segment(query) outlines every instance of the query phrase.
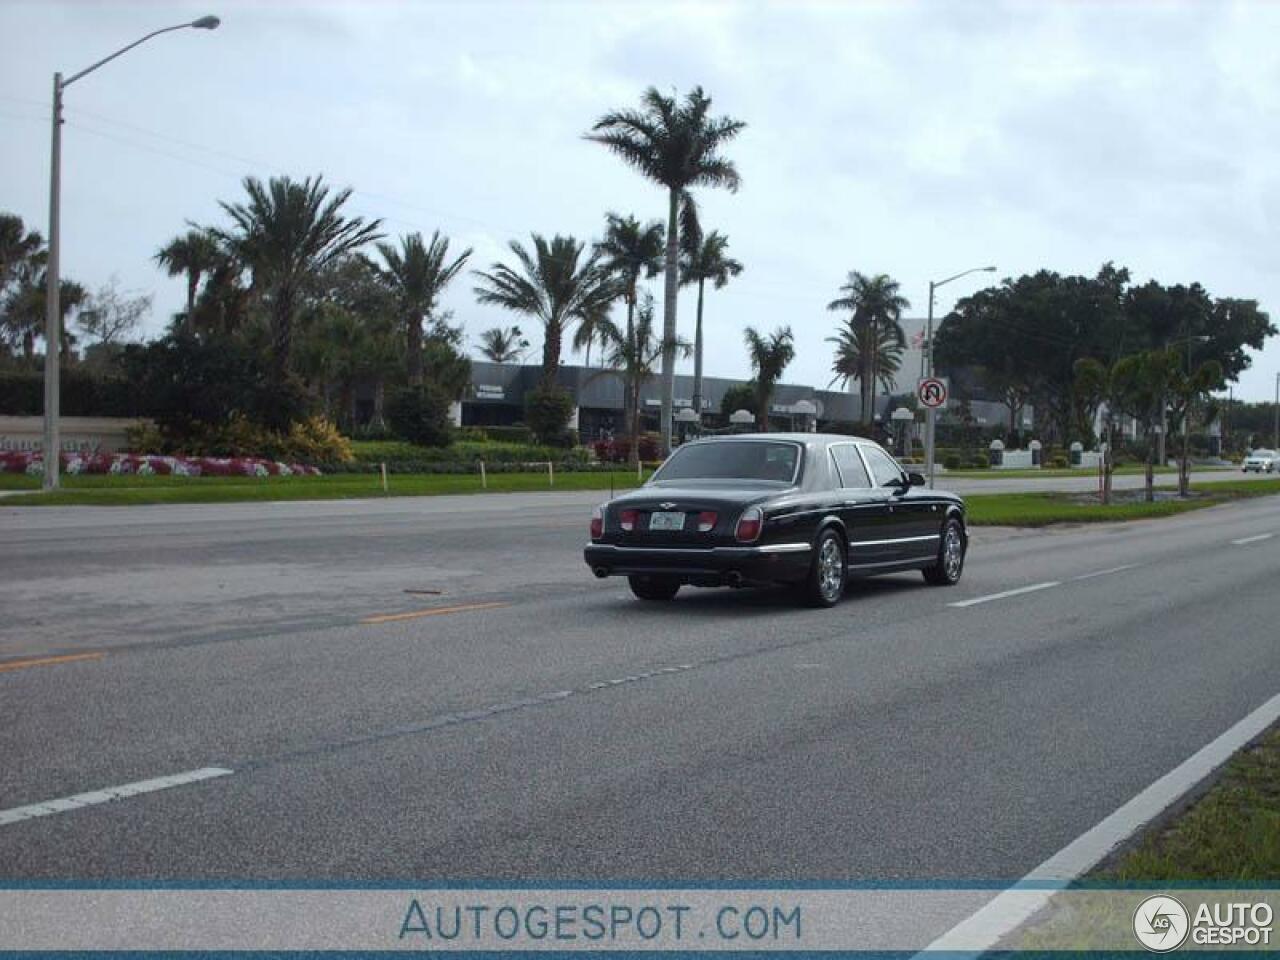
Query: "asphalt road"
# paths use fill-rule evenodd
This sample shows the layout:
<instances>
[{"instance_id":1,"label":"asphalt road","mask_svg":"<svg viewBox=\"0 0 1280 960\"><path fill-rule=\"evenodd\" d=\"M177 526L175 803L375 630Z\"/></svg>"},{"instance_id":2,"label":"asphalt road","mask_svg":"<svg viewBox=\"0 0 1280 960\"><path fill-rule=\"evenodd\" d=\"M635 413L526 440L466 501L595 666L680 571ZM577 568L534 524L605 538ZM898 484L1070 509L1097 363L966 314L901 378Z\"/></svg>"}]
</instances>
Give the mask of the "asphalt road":
<instances>
[{"instance_id":1,"label":"asphalt road","mask_svg":"<svg viewBox=\"0 0 1280 960\"><path fill-rule=\"evenodd\" d=\"M964 581L953 589L926 588L917 574L858 583L834 611L799 609L784 592L687 591L669 606L634 602L621 581L595 582L579 559L591 494L551 494L342 503L112 509L0 510L0 810L210 766L234 771L215 779L0 826L0 879L45 878L650 881L1011 880L1022 875L1262 703L1280 689L1280 499L1266 498L1146 523L1041 532L977 530ZM960 607L953 604L1044 584L1037 590Z\"/></svg>"}]
</instances>

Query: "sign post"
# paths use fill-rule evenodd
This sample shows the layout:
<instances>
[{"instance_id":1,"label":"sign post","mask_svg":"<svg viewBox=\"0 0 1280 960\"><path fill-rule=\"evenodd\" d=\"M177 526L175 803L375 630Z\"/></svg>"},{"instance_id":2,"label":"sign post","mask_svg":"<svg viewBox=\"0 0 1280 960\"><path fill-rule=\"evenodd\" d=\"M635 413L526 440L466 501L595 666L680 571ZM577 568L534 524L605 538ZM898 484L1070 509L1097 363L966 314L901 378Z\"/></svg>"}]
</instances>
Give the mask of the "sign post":
<instances>
[{"instance_id":1,"label":"sign post","mask_svg":"<svg viewBox=\"0 0 1280 960\"><path fill-rule=\"evenodd\" d=\"M926 409L926 434L925 439L926 475L929 488L934 488L935 460L935 438L936 410L945 405L948 395L948 386L945 379L930 376L919 379L917 386L917 399Z\"/></svg>"}]
</instances>

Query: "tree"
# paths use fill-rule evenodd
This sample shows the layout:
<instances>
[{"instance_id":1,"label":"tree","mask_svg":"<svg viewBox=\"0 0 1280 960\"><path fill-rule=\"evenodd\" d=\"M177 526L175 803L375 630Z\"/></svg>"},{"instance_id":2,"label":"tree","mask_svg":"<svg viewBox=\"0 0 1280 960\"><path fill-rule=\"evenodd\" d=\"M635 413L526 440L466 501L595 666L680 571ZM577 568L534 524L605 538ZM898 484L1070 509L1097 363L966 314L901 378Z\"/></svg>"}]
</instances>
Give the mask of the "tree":
<instances>
[{"instance_id":1,"label":"tree","mask_svg":"<svg viewBox=\"0 0 1280 960\"><path fill-rule=\"evenodd\" d=\"M848 337L840 336L836 343L858 342L862 348L858 352L859 365L853 377L860 385L862 423L870 424L874 410L875 385L881 378L881 362L877 349L883 340L891 340L899 353L905 346L905 337L900 322L902 312L910 307L909 301L899 293L900 285L886 274L868 275L851 270L839 291L844 295L828 303L828 310L851 314L845 321ZM859 334L860 328L866 328L866 332Z\"/></svg>"},{"instance_id":2,"label":"tree","mask_svg":"<svg viewBox=\"0 0 1280 960\"><path fill-rule=\"evenodd\" d=\"M789 327L782 327L765 337L750 326L744 329L744 337L750 356L756 390L757 414L762 432L768 432L770 406L773 392L785 369L794 357L793 335Z\"/></svg>"},{"instance_id":3,"label":"tree","mask_svg":"<svg viewBox=\"0 0 1280 960\"><path fill-rule=\"evenodd\" d=\"M1116 417L1121 407L1121 394L1124 383L1123 359L1109 366L1091 357L1085 357L1076 361L1075 367L1076 381L1075 388L1077 395L1093 410L1103 409L1102 452L1102 470L1103 476L1101 500L1104 505L1111 503Z\"/></svg>"},{"instance_id":4,"label":"tree","mask_svg":"<svg viewBox=\"0 0 1280 960\"><path fill-rule=\"evenodd\" d=\"M242 184L249 198L243 203L219 203L234 224L231 230L215 230L215 235L252 271L254 290L265 299L269 307L273 375L282 380L287 376L295 320L306 285L329 264L379 238L381 221L346 216L341 212L352 192L348 187L331 194L322 177L307 177L301 183L287 177L271 178L267 184L254 177L246 177Z\"/></svg>"},{"instance_id":5,"label":"tree","mask_svg":"<svg viewBox=\"0 0 1280 960\"><path fill-rule=\"evenodd\" d=\"M529 341L524 338L519 325L506 328L496 327L485 330L480 335L481 340L480 353L490 362L502 364L518 360L529 347Z\"/></svg>"},{"instance_id":6,"label":"tree","mask_svg":"<svg viewBox=\"0 0 1280 960\"><path fill-rule=\"evenodd\" d=\"M605 337L604 328L609 322L609 313L612 306L611 302L600 301L594 304L592 309L584 313L580 319L572 341L574 350L581 350L585 348L584 366L590 367L591 346L598 340L603 341Z\"/></svg>"},{"instance_id":7,"label":"tree","mask_svg":"<svg viewBox=\"0 0 1280 960\"><path fill-rule=\"evenodd\" d=\"M7 337L21 346L22 356L29 363L34 362L35 342L44 336L47 310L47 274L39 259L31 259L19 269L16 281L3 304L3 326ZM68 317L83 305L88 294L83 286L73 280L61 278L59 288L60 329L62 341L59 345L61 363L66 364L72 359L71 349L76 339L69 329Z\"/></svg>"},{"instance_id":8,"label":"tree","mask_svg":"<svg viewBox=\"0 0 1280 960\"><path fill-rule=\"evenodd\" d=\"M696 285L698 293L694 345L694 374L693 409L700 414L703 406L703 312L705 283L710 280L716 289L722 289L730 278L741 274L744 265L727 255L728 238L715 230L703 236L695 223L692 228L682 231L681 276L681 285Z\"/></svg>"},{"instance_id":9,"label":"tree","mask_svg":"<svg viewBox=\"0 0 1280 960\"><path fill-rule=\"evenodd\" d=\"M624 342L631 343L635 337L634 321L640 277L652 278L664 267L665 229L661 221L655 220L643 224L633 216L622 217L612 212L606 215L605 239L595 245L596 252L601 256L601 267L620 283L627 310ZM632 397L630 391L624 391L624 422L631 425L639 413L631 409ZM631 450L635 450L634 430Z\"/></svg>"},{"instance_id":10,"label":"tree","mask_svg":"<svg viewBox=\"0 0 1280 960\"><path fill-rule=\"evenodd\" d=\"M661 408L660 417L663 450L671 449L678 280L678 220L682 196L696 186L723 187L735 193L741 180L733 163L720 154L721 149L744 129L745 123L726 116L710 118L711 100L699 85L689 92L681 102L661 94L654 86L647 89L641 97L641 110L627 109L607 113L596 122L586 139L603 145L650 180L668 189L664 298Z\"/></svg>"},{"instance_id":11,"label":"tree","mask_svg":"<svg viewBox=\"0 0 1280 960\"><path fill-rule=\"evenodd\" d=\"M16 281L19 269L30 262L42 267L45 257L44 242L40 234L34 230L27 230L21 217L8 213L0 215L0 299L7 295L11 284Z\"/></svg>"},{"instance_id":12,"label":"tree","mask_svg":"<svg viewBox=\"0 0 1280 960\"><path fill-rule=\"evenodd\" d=\"M1186 497L1189 493L1189 445L1190 419L1194 406L1212 391L1221 387L1223 381L1222 366L1215 360L1206 360L1193 369L1181 364L1172 370L1169 377L1170 425L1180 424L1182 431L1182 448L1179 465L1179 497Z\"/></svg>"},{"instance_id":13,"label":"tree","mask_svg":"<svg viewBox=\"0 0 1280 960\"><path fill-rule=\"evenodd\" d=\"M893 389L900 366L904 345L891 330L869 325L857 326L850 322L839 328L837 337L827 337L826 341L836 345L832 368L834 375L829 386L839 383L845 389L851 381L859 379L863 371L872 367L872 357L876 368L876 384L887 392Z\"/></svg>"},{"instance_id":14,"label":"tree","mask_svg":"<svg viewBox=\"0 0 1280 960\"><path fill-rule=\"evenodd\" d=\"M472 253L469 247L448 263L449 239L434 231L428 244L423 243L422 235L416 232L401 237L399 249L383 242L376 245L385 263L384 277L394 294L406 333L408 382L415 387L423 382L423 320L435 316L440 294L461 270Z\"/></svg>"},{"instance_id":15,"label":"tree","mask_svg":"<svg viewBox=\"0 0 1280 960\"><path fill-rule=\"evenodd\" d=\"M176 237L156 253L154 258L170 277L185 275L187 285L186 308L184 315L184 322L189 330L193 329L196 298L201 279L216 268L224 256L217 238L210 230L193 227L184 234Z\"/></svg>"},{"instance_id":16,"label":"tree","mask_svg":"<svg viewBox=\"0 0 1280 960\"><path fill-rule=\"evenodd\" d=\"M143 318L151 311L153 296L133 291L120 291L118 278L113 275L106 284L85 299L77 317L77 323L85 334L100 344L113 345L137 329Z\"/></svg>"},{"instance_id":17,"label":"tree","mask_svg":"<svg viewBox=\"0 0 1280 960\"><path fill-rule=\"evenodd\" d=\"M609 370L603 372L620 376L623 381L628 439L628 462L633 465L638 462L638 444L640 417L640 395L643 384L654 377L655 369L664 353L664 344L654 331L654 307L652 295L645 291L639 303L632 327L625 334L610 323L605 330L611 348L606 358ZM691 347L686 342L678 341L671 346L680 356L688 356Z\"/></svg>"},{"instance_id":18,"label":"tree","mask_svg":"<svg viewBox=\"0 0 1280 960\"><path fill-rule=\"evenodd\" d=\"M549 244L542 235L534 233L532 253L514 239L509 246L517 261L516 267L496 262L488 272L476 271L481 283L474 288L479 303L496 305L537 319L544 329L542 382L547 385L553 384L559 367L564 334L569 324L592 314L617 295L617 286L600 266L594 253L584 258L584 245L570 236L555 235Z\"/></svg>"},{"instance_id":19,"label":"tree","mask_svg":"<svg viewBox=\"0 0 1280 960\"><path fill-rule=\"evenodd\" d=\"M1145 494L1147 502L1154 501L1154 466L1156 450L1153 434L1160 427L1163 410L1173 372L1183 363L1180 353L1170 350L1154 350L1129 355L1117 362L1112 375L1117 411L1134 419L1142 431L1145 448Z\"/></svg>"},{"instance_id":20,"label":"tree","mask_svg":"<svg viewBox=\"0 0 1280 960\"><path fill-rule=\"evenodd\" d=\"M756 388L753 382L735 384L727 389L721 397L721 414L728 417L738 410L753 410L756 404Z\"/></svg>"}]
</instances>

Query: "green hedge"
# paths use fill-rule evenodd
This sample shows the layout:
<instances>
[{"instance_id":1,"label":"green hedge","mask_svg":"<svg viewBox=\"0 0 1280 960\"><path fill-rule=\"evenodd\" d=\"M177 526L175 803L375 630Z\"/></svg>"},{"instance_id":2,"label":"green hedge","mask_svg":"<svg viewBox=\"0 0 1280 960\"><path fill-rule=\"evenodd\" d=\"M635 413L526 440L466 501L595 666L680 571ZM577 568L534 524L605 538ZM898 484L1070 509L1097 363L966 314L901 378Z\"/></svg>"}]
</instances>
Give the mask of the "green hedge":
<instances>
[{"instance_id":1,"label":"green hedge","mask_svg":"<svg viewBox=\"0 0 1280 960\"><path fill-rule=\"evenodd\" d=\"M139 394L127 380L116 378L101 378L76 370L63 370L60 378L61 396L60 410L63 416L94 416L132 418L149 416L151 412ZM43 377L40 373L7 372L0 374L0 414L18 416L38 416L43 414Z\"/></svg>"},{"instance_id":2,"label":"green hedge","mask_svg":"<svg viewBox=\"0 0 1280 960\"><path fill-rule=\"evenodd\" d=\"M353 444L354 462L342 468L359 472L379 469L380 463L386 463L389 471L397 473L458 473L477 471L477 460L484 460L487 470L527 469L523 464L550 461L560 470L582 470L592 466L588 451L581 448L564 449L528 444L470 440L456 442L445 448L427 448L400 441L357 442Z\"/></svg>"}]
</instances>

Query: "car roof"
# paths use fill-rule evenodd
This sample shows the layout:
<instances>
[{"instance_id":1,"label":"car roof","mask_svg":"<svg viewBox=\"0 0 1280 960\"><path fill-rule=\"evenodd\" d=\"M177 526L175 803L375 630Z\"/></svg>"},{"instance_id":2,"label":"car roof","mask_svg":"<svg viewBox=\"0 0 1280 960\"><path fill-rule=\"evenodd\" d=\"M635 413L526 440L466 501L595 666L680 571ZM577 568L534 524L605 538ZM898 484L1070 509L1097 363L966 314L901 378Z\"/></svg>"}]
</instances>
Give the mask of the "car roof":
<instances>
[{"instance_id":1,"label":"car roof","mask_svg":"<svg viewBox=\"0 0 1280 960\"><path fill-rule=\"evenodd\" d=\"M688 443L701 442L719 442L737 440L769 440L809 444L847 442L863 442L881 446L878 442L869 438L851 435L801 432L770 432L762 433L726 434L691 439Z\"/></svg>"}]
</instances>

